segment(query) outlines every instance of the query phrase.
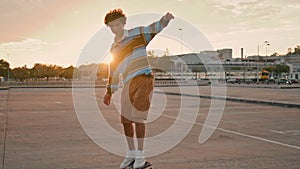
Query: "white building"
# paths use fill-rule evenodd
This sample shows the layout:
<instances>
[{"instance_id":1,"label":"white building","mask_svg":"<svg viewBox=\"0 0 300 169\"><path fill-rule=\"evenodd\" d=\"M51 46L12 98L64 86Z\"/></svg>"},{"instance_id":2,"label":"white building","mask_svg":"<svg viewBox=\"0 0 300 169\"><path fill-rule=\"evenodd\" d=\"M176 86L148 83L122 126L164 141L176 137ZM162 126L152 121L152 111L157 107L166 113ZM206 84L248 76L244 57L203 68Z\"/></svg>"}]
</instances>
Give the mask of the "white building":
<instances>
[{"instance_id":1,"label":"white building","mask_svg":"<svg viewBox=\"0 0 300 169\"><path fill-rule=\"evenodd\" d=\"M289 78L294 79L300 79L300 54L289 54L285 56L284 57L285 62L287 62L290 68L289 77Z\"/></svg>"}]
</instances>

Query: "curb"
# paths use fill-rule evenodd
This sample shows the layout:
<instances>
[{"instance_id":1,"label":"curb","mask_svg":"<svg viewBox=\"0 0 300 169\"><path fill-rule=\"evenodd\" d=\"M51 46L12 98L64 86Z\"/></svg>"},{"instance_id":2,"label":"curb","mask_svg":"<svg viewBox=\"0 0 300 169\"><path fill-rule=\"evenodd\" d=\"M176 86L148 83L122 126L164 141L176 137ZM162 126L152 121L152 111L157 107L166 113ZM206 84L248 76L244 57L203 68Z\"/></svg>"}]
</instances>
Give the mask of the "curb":
<instances>
[{"instance_id":1,"label":"curb","mask_svg":"<svg viewBox=\"0 0 300 169\"><path fill-rule=\"evenodd\" d=\"M16 89L19 88L26 88L24 89L29 88L27 89L36 88L105 88L106 86L99 85L93 86L89 86L85 85L79 86L80 85L76 86L14 86L8 87L2 90L7 90L9 88L13 88L11 89L16 88ZM0 89L1 91L1 87Z\"/></svg>"},{"instance_id":2,"label":"curb","mask_svg":"<svg viewBox=\"0 0 300 169\"><path fill-rule=\"evenodd\" d=\"M300 86L298 85L288 85L290 86L284 85L286 86L280 85L228 85L227 83L227 87L233 87L248 88L263 88L278 89L295 89L300 88Z\"/></svg>"},{"instance_id":3,"label":"curb","mask_svg":"<svg viewBox=\"0 0 300 169\"><path fill-rule=\"evenodd\" d=\"M267 100L259 100L249 99L233 97L224 96L226 97L218 96L202 95L184 94L169 92L156 92L155 90L155 93L171 95L179 96L196 97L210 99L227 100L227 101L240 102L248 103L259 104L264 104L274 106L286 107L291 108L300 108L300 104L298 103L281 102L277 101Z\"/></svg>"}]
</instances>

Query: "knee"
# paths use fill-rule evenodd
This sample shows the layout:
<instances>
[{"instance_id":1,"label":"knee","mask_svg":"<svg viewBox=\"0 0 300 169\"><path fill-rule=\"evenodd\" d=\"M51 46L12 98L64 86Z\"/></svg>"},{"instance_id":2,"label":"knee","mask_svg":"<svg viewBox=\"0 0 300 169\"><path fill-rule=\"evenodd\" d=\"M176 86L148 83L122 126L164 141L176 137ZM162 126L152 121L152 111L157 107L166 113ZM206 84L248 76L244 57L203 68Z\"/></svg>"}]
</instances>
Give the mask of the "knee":
<instances>
[{"instance_id":1,"label":"knee","mask_svg":"<svg viewBox=\"0 0 300 169\"><path fill-rule=\"evenodd\" d=\"M133 137L134 133L133 128L133 124L131 123L123 123L124 131L126 136L131 137Z\"/></svg>"},{"instance_id":2,"label":"knee","mask_svg":"<svg viewBox=\"0 0 300 169\"><path fill-rule=\"evenodd\" d=\"M135 124L136 128L144 128L145 127L145 123L141 123L137 122Z\"/></svg>"}]
</instances>

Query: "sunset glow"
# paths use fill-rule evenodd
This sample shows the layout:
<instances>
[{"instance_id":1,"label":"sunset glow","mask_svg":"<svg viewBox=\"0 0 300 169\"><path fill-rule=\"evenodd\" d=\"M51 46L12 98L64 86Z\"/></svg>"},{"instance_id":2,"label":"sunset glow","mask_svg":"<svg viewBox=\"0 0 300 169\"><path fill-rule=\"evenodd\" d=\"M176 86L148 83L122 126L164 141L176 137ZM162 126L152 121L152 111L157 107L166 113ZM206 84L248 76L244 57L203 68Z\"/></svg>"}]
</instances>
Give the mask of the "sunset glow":
<instances>
[{"instance_id":1,"label":"sunset glow","mask_svg":"<svg viewBox=\"0 0 300 169\"><path fill-rule=\"evenodd\" d=\"M235 1L213 0L205 0L201 1L191 0L172 0L164 4L157 0L140 2L148 8L137 8L136 1L131 0L127 1L114 0L110 1L99 1L93 0L89 1L77 0L71 2L66 0L53 0L49 1L43 0L2 0L0 4L1 11L6 14L0 16L2 21L0 35L0 59L6 60L10 63L12 68L26 65L31 68L35 63L56 64L65 66L74 65L84 46L97 31L103 28L107 29L103 22L104 16L110 9L117 8L122 8L128 16L141 13L150 12L164 13L168 11L192 24L203 33L212 44L215 49L229 48L233 48L233 57L240 57L240 48L244 48L244 52L247 56L257 54L257 46L263 44L264 41L269 41L268 53L271 54L275 52L282 54L286 54L288 49L299 45L300 12L300 2L295 0L267 0L263 1L255 0L239 0ZM158 49L162 51L168 49L171 54L186 53L192 51L184 46L182 50L180 46L180 39L174 39L171 41L163 37L158 37L162 39L154 41L148 46L149 50L154 49ZM182 32L183 42L186 38L194 36L183 28L180 33L178 30L183 25L177 25L175 21L166 31L177 31L179 35ZM141 25L136 25L128 20L127 28ZM145 20L150 24L152 20ZM111 33L111 41L112 43L113 36ZM197 48L195 52L199 52Z\"/></svg>"}]
</instances>

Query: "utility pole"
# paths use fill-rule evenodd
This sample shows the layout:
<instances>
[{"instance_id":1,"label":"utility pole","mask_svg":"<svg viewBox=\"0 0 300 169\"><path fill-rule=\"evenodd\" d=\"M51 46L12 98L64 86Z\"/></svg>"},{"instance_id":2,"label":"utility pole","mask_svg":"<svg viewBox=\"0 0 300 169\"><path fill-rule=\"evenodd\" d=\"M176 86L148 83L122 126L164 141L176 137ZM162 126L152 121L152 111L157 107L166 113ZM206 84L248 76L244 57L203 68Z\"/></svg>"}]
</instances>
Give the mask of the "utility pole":
<instances>
[{"instance_id":1,"label":"utility pole","mask_svg":"<svg viewBox=\"0 0 300 169\"><path fill-rule=\"evenodd\" d=\"M9 68L10 67L9 60L9 53L7 53L7 57L8 59L7 64L8 62L7 69L7 81L9 81L9 75L10 77Z\"/></svg>"},{"instance_id":2,"label":"utility pole","mask_svg":"<svg viewBox=\"0 0 300 169\"><path fill-rule=\"evenodd\" d=\"M266 58L267 56L267 50L268 52L267 47L270 46L270 43L267 41L264 42L264 43L266 47Z\"/></svg>"},{"instance_id":3,"label":"utility pole","mask_svg":"<svg viewBox=\"0 0 300 169\"><path fill-rule=\"evenodd\" d=\"M181 28L177 29L180 31L181 45L181 55L183 52L183 29Z\"/></svg>"},{"instance_id":4,"label":"utility pole","mask_svg":"<svg viewBox=\"0 0 300 169\"><path fill-rule=\"evenodd\" d=\"M259 46L260 46L258 43L258 50L257 63L257 85L259 82Z\"/></svg>"},{"instance_id":5,"label":"utility pole","mask_svg":"<svg viewBox=\"0 0 300 169\"><path fill-rule=\"evenodd\" d=\"M181 41L181 56L183 53L183 29L181 28L177 29L180 31ZM181 63L181 71L180 69L181 73L181 81L183 81L183 65L185 64Z\"/></svg>"}]
</instances>

